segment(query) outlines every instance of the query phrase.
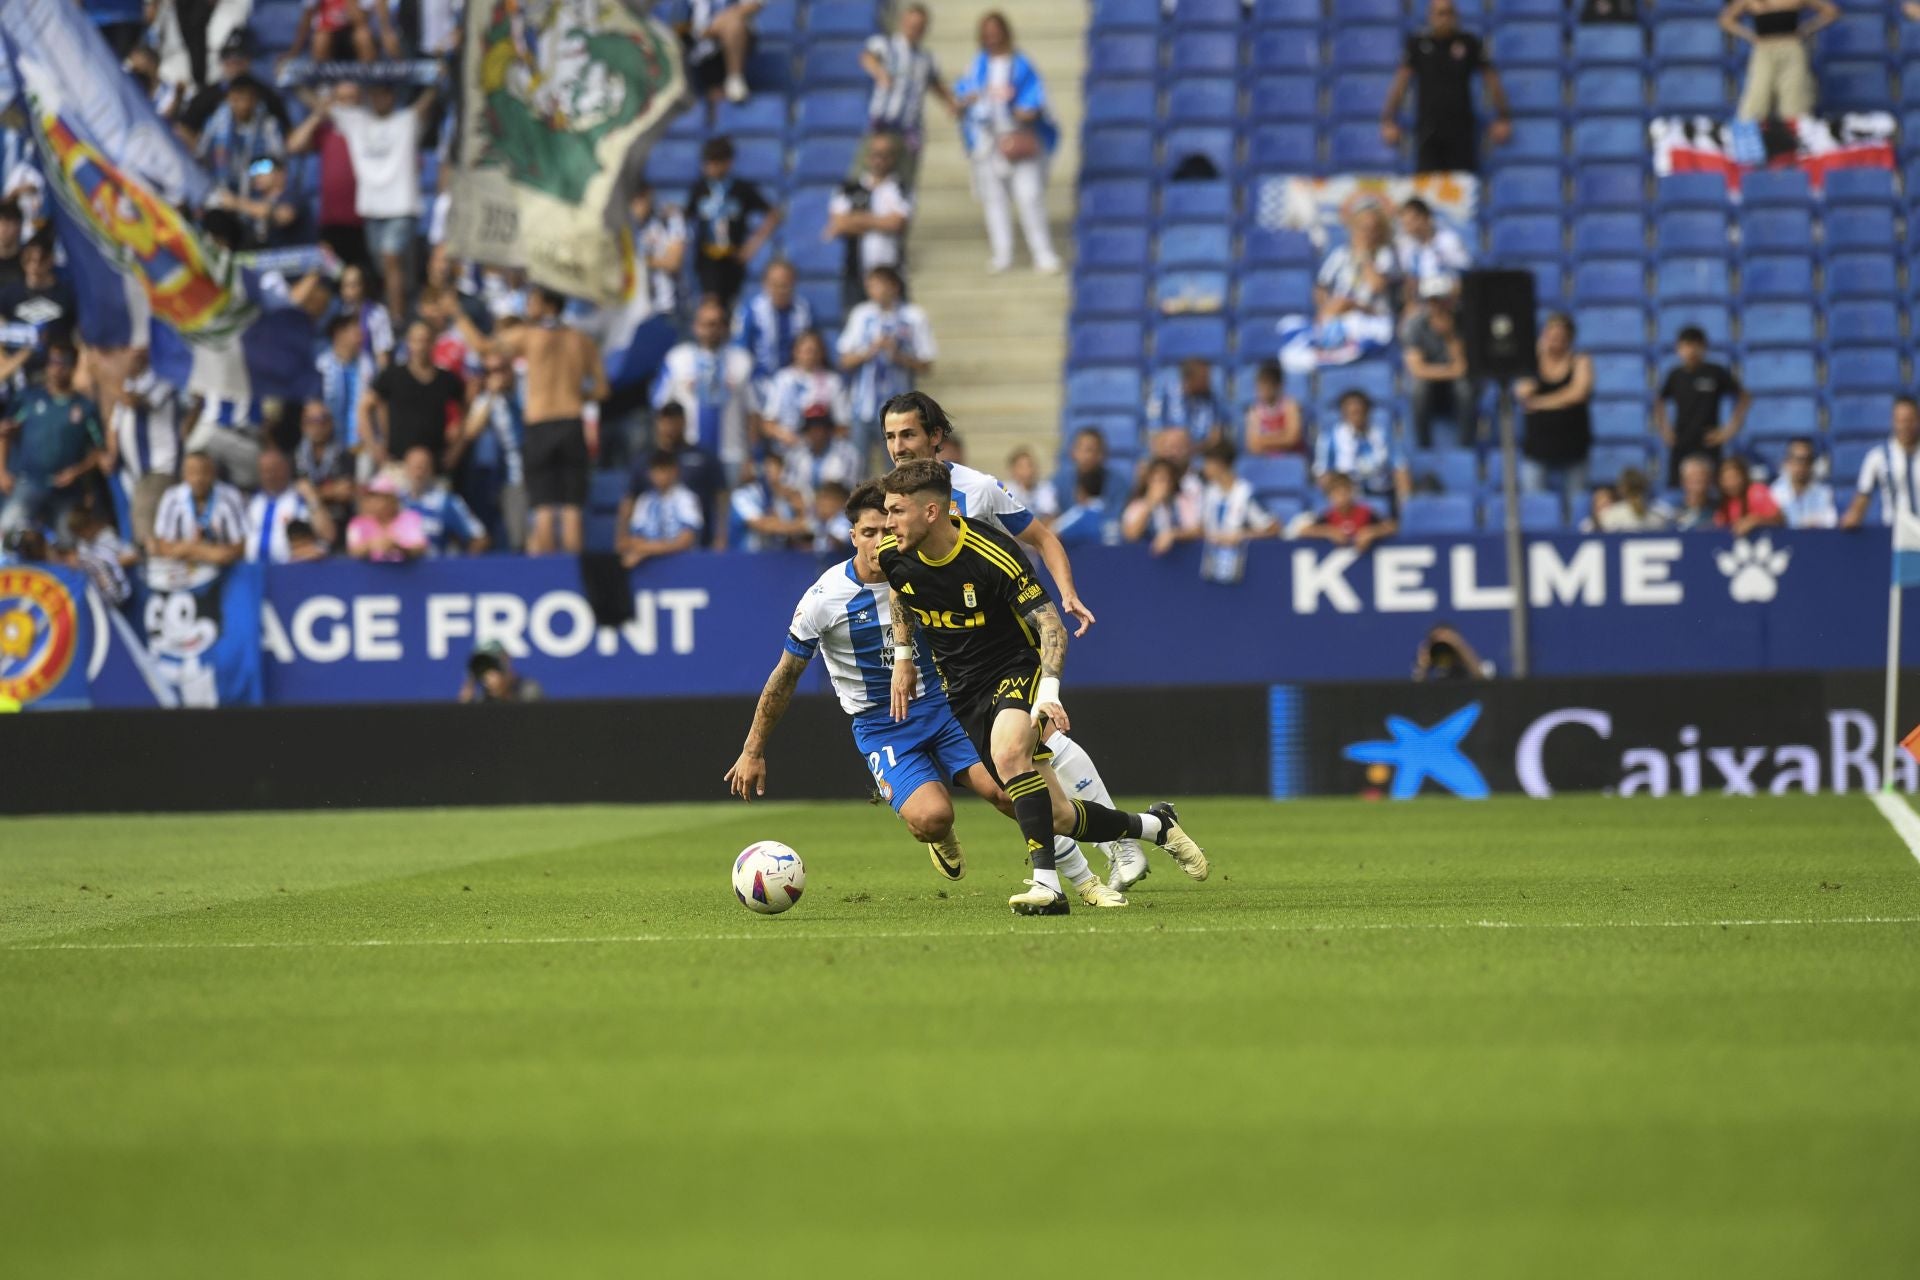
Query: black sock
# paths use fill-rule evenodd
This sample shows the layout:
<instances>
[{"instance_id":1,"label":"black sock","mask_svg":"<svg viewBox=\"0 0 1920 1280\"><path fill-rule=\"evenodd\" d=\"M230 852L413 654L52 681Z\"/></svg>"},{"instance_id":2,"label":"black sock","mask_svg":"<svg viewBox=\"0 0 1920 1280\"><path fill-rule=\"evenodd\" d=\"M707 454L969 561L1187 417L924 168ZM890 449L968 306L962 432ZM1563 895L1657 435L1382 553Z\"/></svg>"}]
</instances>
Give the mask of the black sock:
<instances>
[{"instance_id":1,"label":"black sock","mask_svg":"<svg viewBox=\"0 0 1920 1280\"><path fill-rule=\"evenodd\" d=\"M1055 870L1053 841L1054 829L1051 798L1047 784L1038 771L1030 771L1007 780L1006 791L1012 802L1015 818L1026 840L1028 855L1036 872Z\"/></svg>"},{"instance_id":2,"label":"black sock","mask_svg":"<svg viewBox=\"0 0 1920 1280\"><path fill-rule=\"evenodd\" d=\"M1099 804L1074 800L1073 804L1076 814L1076 828L1071 834L1075 840L1096 843L1106 843L1126 838L1138 838L1141 834L1141 827L1137 816Z\"/></svg>"}]
</instances>

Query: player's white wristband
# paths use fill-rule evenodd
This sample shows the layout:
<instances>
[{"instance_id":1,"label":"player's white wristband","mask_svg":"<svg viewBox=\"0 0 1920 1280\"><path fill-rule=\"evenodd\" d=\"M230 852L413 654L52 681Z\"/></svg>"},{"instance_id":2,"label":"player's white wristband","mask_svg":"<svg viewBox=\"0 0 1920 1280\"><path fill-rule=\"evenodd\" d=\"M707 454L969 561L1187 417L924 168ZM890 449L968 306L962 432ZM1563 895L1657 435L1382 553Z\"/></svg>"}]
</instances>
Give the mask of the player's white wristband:
<instances>
[{"instance_id":1,"label":"player's white wristband","mask_svg":"<svg viewBox=\"0 0 1920 1280\"><path fill-rule=\"evenodd\" d=\"M1043 676L1039 680L1035 697L1035 705L1040 706L1052 703L1057 705L1060 695L1060 682L1057 677Z\"/></svg>"}]
</instances>

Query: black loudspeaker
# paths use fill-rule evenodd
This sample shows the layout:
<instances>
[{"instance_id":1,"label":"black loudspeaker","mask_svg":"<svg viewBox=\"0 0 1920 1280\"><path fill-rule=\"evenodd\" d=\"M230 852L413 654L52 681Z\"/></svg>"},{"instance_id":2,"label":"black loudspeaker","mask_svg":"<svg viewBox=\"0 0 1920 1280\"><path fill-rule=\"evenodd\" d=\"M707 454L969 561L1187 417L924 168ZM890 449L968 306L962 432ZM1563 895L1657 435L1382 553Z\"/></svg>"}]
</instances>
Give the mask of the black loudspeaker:
<instances>
[{"instance_id":1,"label":"black loudspeaker","mask_svg":"<svg viewBox=\"0 0 1920 1280\"><path fill-rule=\"evenodd\" d=\"M1473 377L1506 381L1535 374L1536 323L1535 280L1529 271L1483 270L1466 272L1462 284L1462 314L1468 366Z\"/></svg>"}]
</instances>

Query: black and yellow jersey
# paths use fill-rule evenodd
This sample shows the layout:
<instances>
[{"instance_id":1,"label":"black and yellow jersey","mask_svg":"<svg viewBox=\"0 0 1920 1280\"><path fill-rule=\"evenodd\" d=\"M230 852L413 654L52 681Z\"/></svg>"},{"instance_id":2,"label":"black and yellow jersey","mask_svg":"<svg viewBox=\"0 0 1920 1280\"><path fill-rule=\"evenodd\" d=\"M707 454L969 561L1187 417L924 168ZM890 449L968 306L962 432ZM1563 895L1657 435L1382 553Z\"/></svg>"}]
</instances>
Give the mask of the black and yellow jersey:
<instances>
[{"instance_id":1,"label":"black and yellow jersey","mask_svg":"<svg viewBox=\"0 0 1920 1280\"><path fill-rule=\"evenodd\" d=\"M904 554L891 534L880 542L879 560L891 586L911 613L945 681L950 700L958 707L991 695L1002 679L1013 676L1031 677L1039 665L1038 637L1026 618L1052 602L1011 539L995 529L954 516L958 539L949 555L934 561L920 550Z\"/></svg>"}]
</instances>

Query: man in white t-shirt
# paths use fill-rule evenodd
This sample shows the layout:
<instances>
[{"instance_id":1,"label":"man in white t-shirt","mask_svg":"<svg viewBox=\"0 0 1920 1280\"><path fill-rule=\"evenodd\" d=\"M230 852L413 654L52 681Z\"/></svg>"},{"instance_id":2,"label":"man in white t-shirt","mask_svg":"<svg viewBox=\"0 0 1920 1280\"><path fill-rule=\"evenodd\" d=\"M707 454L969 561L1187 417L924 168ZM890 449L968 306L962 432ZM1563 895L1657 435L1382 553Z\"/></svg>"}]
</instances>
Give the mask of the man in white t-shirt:
<instances>
[{"instance_id":1,"label":"man in white t-shirt","mask_svg":"<svg viewBox=\"0 0 1920 1280\"><path fill-rule=\"evenodd\" d=\"M913 205L894 174L903 142L897 134L883 133L871 137L867 146L868 169L860 178L847 182L830 200L827 234L844 241L843 304L850 311L866 300L865 280L868 273L882 266L902 270L904 240Z\"/></svg>"},{"instance_id":2,"label":"man in white t-shirt","mask_svg":"<svg viewBox=\"0 0 1920 1280\"><path fill-rule=\"evenodd\" d=\"M419 138L438 91L429 86L409 108L401 109L394 85L375 82L366 88L367 107L348 104L337 94L323 105L333 125L346 141L355 177L356 211L363 220L368 250L381 269L389 314L398 317L406 314L406 286L409 279L409 261L422 211Z\"/></svg>"}]
</instances>

